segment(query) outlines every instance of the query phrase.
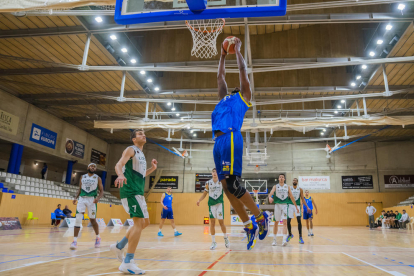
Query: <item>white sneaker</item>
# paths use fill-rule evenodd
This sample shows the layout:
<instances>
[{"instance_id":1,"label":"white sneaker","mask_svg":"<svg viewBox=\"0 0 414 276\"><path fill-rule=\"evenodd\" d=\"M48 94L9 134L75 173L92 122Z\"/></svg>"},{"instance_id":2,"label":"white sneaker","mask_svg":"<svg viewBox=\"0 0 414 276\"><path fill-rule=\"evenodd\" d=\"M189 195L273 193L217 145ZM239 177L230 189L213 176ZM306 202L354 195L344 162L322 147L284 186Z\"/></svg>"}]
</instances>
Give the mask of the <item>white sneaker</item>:
<instances>
[{"instance_id":1,"label":"white sneaker","mask_svg":"<svg viewBox=\"0 0 414 276\"><path fill-rule=\"evenodd\" d=\"M118 249L116 246L116 244L112 244L111 246L110 244L110 251L112 251L114 253L118 260L119 261L122 263L124 258L124 254L123 250Z\"/></svg>"},{"instance_id":2,"label":"white sneaker","mask_svg":"<svg viewBox=\"0 0 414 276\"><path fill-rule=\"evenodd\" d=\"M228 238L224 238L225 243L225 247L228 248L230 248L230 243Z\"/></svg>"},{"instance_id":3,"label":"white sneaker","mask_svg":"<svg viewBox=\"0 0 414 276\"><path fill-rule=\"evenodd\" d=\"M217 245L217 243L216 242L212 242L211 246L210 247L211 251L212 250L216 249Z\"/></svg>"},{"instance_id":4,"label":"white sneaker","mask_svg":"<svg viewBox=\"0 0 414 276\"><path fill-rule=\"evenodd\" d=\"M73 241L70 246L71 251L72 250L76 250L77 248L77 242L75 241Z\"/></svg>"},{"instance_id":5,"label":"white sneaker","mask_svg":"<svg viewBox=\"0 0 414 276\"><path fill-rule=\"evenodd\" d=\"M282 244L283 247L287 245L288 243L288 241L287 243L285 239Z\"/></svg>"},{"instance_id":6,"label":"white sneaker","mask_svg":"<svg viewBox=\"0 0 414 276\"><path fill-rule=\"evenodd\" d=\"M145 271L136 266L136 265L133 260L130 260L130 263L124 263L123 261L119 268L120 271L126 273L140 275L145 274Z\"/></svg>"},{"instance_id":7,"label":"white sneaker","mask_svg":"<svg viewBox=\"0 0 414 276\"><path fill-rule=\"evenodd\" d=\"M273 240L272 246L277 246L277 241L275 240Z\"/></svg>"}]
</instances>

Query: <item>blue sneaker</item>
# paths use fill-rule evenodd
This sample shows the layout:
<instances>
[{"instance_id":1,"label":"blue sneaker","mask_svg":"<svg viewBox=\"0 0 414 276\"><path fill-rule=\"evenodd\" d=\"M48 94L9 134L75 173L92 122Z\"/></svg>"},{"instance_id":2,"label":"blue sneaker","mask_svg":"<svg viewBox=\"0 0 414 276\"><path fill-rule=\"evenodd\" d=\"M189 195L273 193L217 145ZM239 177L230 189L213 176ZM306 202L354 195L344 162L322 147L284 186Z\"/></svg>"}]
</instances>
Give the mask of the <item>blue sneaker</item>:
<instances>
[{"instance_id":1,"label":"blue sneaker","mask_svg":"<svg viewBox=\"0 0 414 276\"><path fill-rule=\"evenodd\" d=\"M164 236L160 230L158 233L158 234L159 237L163 237Z\"/></svg>"},{"instance_id":2,"label":"blue sneaker","mask_svg":"<svg viewBox=\"0 0 414 276\"><path fill-rule=\"evenodd\" d=\"M243 229L247 232L246 233L248 242L247 247L248 251L249 250L253 249L256 243L259 232L259 228L253 221L252 226L253 226L252 229L246 228Z\"/></svg>"},{"instance_id":3,"label":"blue sneaker","mask_svg":"<svg viewBox=\"0 0 414 276\"><path fill-rule=\"evenodd\" d=\"M252 216L252 221L255 220L256 220L257 224L259 228L259 238L260 240L264 240L267 235L269 227L269 213L266 211L262 213L262 214L264 218L263 220L259 221L258 222L254 216Z\"/></svg>"},{"instance_id":4,"label":"blue sneaker","mask_svg":"<svg viewBox=\"0 0 414 276\"><path fill-rule=\"evenodd\" d=\"M299 243L302 244L304 244L303 238L301 236L299 239Z\"/></svg>"},{"instance_id":5,"label":"blue sneaker","mask_svg":"<svg viewBox=\"0 0 414 276\"><path fill-rule=\"evenodd\" d=\"M294 237L293 233L292 235L289 235L286 239L287 243L288 242Z\"/></svg>"},{"instance_id":6,"label":"blue sneaker","mask_svg":"<svg viewBox=\"0 0 414 276\"><path fill-rule=\"evenodd\" d=\"M174 233L174 236L179 236L183 234L181 233L177 231L177 232Z\"/></svg>"},{"instance_id":7,"label":"blue sneaker","mask_svg":"<svg viewBox=\"0 0 414 276\"><path fill-rule=\"evenodd\" d=\"M313 232L312 234L311 232L311 236L314 236Z\"/></svg>"}]
</instances>

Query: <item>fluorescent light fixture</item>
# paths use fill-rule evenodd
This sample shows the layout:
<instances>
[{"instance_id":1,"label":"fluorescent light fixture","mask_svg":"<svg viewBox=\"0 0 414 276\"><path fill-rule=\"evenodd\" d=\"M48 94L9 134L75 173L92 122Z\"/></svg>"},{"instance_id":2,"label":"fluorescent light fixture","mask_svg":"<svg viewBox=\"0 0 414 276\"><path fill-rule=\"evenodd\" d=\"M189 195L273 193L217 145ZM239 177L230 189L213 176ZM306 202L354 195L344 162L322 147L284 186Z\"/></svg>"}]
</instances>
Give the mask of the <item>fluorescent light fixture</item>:
<instances>
[{"instance_id":1,"label":"fluorescent light fixture","mask_svg":"<svg viewBox=\"0 0 414 276\"><path fill-rule=\"evenodd\" d=\"M193 130L189 131L192 133L195 131Z\"/></svg>"},{"instance_id":2,"label":"fluorescent light fixture","mask_svg":"<svg viewBox=\"0 0 414 276\"><path fill-rule=\"evenodd\" d=\"M174 111L177 109L174 107L173 106L171 110Z\"/></svg>"},{"instance_id":3,"label":"fluorescent light fixture","mask_svg":"<svg viewBox=\"0 0 414 276\"><path fill-rule=\"evenodd\" d=\"M176 113L177 118L180 114L178 113Z\"/></svg>"},{"instance_id":4,"label":"fluorescent light fixture","mask_svg":"<svg viewBox=\"0 0 414 276\"><path fill-rule=\"evenodd\" d=\"M324 132L321 132L320 135L323 136L324 134Z\"/></svg>"},{"instance_id":5,"label":"fluorescent light fixture","mask_svg":"<svg viewBox=\"0 0 414 276\"><path fill-rule=\"evenodd\" d=\"M195 133L192 135L195 137L198 135Z\"/></svg>"},{"instance_id":6,"label":"fluorescent light fixture","mask_svg":"<svg viewBox=\"0 0 414 276\"><path fill-rule=\"evenodd\" d=\"M342 106L341 105L337 105L337 107L339 110Z\"/></svg>"},{"instance_id":7,"label":"fluorescent light fixture","mask_svg":"<svg viewBox=\"0 0 414 276\"><path fill-rule=\"evenodd\" d=\"M104 20L102 18L98 16L99 17L95 17L95 20L99 23L100 23ZM405 7L405 6L404 5L404 7Z\"/></svg>"},{"instance_id":8,"label":"fluorescent light fixture","mask_svg":"<svg viewBox=\"0 0 414 276\"><path fill-rule=\"evenodd\" d=\"M160 90L159 87L155 87L154 89L155 91L159 91Z\"/></svg>"},{"instance_id":9,"label":"fluorescent light fixture","mask_svg":"<svg viewBox=\"0 0 414 276\"><path fill-rule=\"evenodd\" d=\"M124 53L128 52L127 51L127 47L126 49L125 47L120 50Z\"/></svg>"},{"instance_id":10,"label":"fluorescent light fixture","mask_svg":"<svg viewBox=\"0 0 414 276\"><path fill-rule=\"evenodd\" d=\"M399 4L398 7L398 9L402 11L403 10L405 9L405 4Z\"/></svg>"},{"instance_id":11,"label":"fluorescent light fixture","mask_svg":"<svg viewBox=\"0 0 414 276\"><path fill-rule=\"evenodd\" d=\"M182 118L181 116L181 120L184 120L183 116Z\"/></svg>"},{"instance_id":12,"label":"fluorescent light fixture","mask_svg":"<svg viewBox=\"0 0 414 276\"><path fill-rule=\"evenodd\" d=\"M361 79L361 75L359 75L357 76L356 77L357 80Z\"/></svg>"},{"instance_id":13,"label":"fluorescent light fixture","mask_svg":"<svg viewBox=\"0 0 414 276\"><path fill-rule=\"evenodd\" d=\"M363 65L360 67L364 70L367 69L367 65Z\"/></svg>"},{"instance_id":14,"label":"fluorescent light fixture","mask_svg":"<svg viewBox=\"0 0 414 276\"><path fill-rule=\"evenodd\" d=\"M116 35L112 35L109 37L113 40L116 40L117 38L117 36Z\"/></svg>"},{"instance_id":15,"label":"fluorescent light fixture","mask_svg":"<svg viewBox=\"0 0 414 276\"><path fill-rule=\"evenodd\" d=\"M387 24L386 26L386 30L390 30L394 27L390 24Z\"/></svg>"},{"instance_id":16,"label":"fluorescent light fixture","mask_svg":"<svg viewBox=\"0 0 414 276\"><path fill-rule=\"evenodd\" d=\"M141 75L145 75L147 73L145 71L141 70L140 73Z\"/></svg>"},{"instance_id":17,"label":"fluorescent light fixture","mask_svg":"<svg viewBox=\"0 0 414 276\"><path fill-rule=\"evenodd\" d=\"M345 103L346 101L345 100L341 100L341 103Z\"/></svg>"},{"instance_id":18,"label":"fluorescent light fixture","mask_svg":"<svg viewBox=\"0 0 414 276\"><path fill-rule=\"evenodd\" d=\"M131 59L131 63L135 64L137 62L136 59Z\"/></svg>"},{"instance_id":19,"label":"fluorescent light fixture","mask_svg":"<svg viewBox=\"0 0 414 276\"><path fill-rule=\"evenodd\" d=\"M171 102L168 102L167 105L170 106L171 106Z\"/></svg>"},{"instance_id":20,"label":"fluorescent light fixture","mask_svg":"<svg viewBox=\"0 0 414 276\"><path fill-rule=\"evenodd\" d=\"M326 132L326 129L323 129L323 132Z\"/></svg>"},{"instance_id":21,"label":"fluorescent light fixture","mask_svg":"<svg viewBox=\"0 0 414 276\"><path fill-rule=\"evenodd\" d=\"M190 129L190 126L187 126L187 129Z\"/></svg>"},{"instance_id":22,"label":"fluorescent light fixture","mask_svg":"<svg viewBox=\"0 0 414 276\"><path fill-rule=\"evenodd\" d=\"M354 83L353 81L351 84L352 87L355 87L356 85L355 81Z\"/></svg>"},{"instance_id":23,"label":"fluorescent light fixture","mask_svg":"<svg viewBox=\"0 0 414 276\"><path fill-rule=\"evenodd\" d=\"M369 54L372 58L373 57L375 56L375 52L371 51L370 50Z\"/></svg>"},{"instance_id":24,"label":"fluorescent light fixture","mask_svg":"<svg viewBox=\"0 0 414 276\"><path fill-rule=\"evenodd\" d=\"M335 114L338 114L338 111L334 111Z\"/></svg>"},{"instance_id":25,"label":"fluorescent light fixture","mask_svg":"<svg viewBox=\"0 0 414 276\"><path fill-rule=\"evenodd\" d=\"M148 81L146 82L152 83L154 81L150 78L146 80Z\"/></svg>"},{"instance_id":26,"label":"fluorescent light fixture","mask_svg":"<svg viewBox=\"0 0 414 276\"><path fill-rule=\"evenodd\" d=\"M383 40L379 39L377 41L378 46L379 45L383 44Z\"/></svg>"}]
</instances>

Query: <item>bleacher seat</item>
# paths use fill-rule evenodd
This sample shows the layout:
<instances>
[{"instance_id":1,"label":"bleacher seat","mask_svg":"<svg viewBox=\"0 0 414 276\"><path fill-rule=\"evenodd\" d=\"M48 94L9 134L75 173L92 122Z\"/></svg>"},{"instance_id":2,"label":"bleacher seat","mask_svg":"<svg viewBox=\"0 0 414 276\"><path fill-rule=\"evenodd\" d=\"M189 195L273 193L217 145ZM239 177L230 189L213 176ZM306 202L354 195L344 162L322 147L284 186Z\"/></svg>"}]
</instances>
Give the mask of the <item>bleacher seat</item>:
<instances>
[{"instance_id":1,"label":"bleacher seat","mask_svg":"<svg viewBox=\"0 0 414 276\"><path fill-rule=\"evenodd\" d=\"M35 181L37 183L39 183L39 179L36 178Z\"/></svg>"},{"instance_id":2,"label":"bleacher seat","mask_svg":"<svg viewBox=\"0 0 414 276\"><path fill-rule=\"evenodd\" d=\"M25 195L30 195L30 193L29 192L25 192Z\"/></svg>"},{"instance_id":3,"label":"bleacher seat","mask_svg":"<svg viewBox=\"0 0 414 276\"><path fill-rule=\"evenodd\" d=\"M34 196L34 192L30 192L30 195Z\"/></svg>"},{"instance_id":4,"label":"bleacher seat","mask_svg":"<svg viewBox=\"0 0 414 276\"><path fill-rule=\"evenodd\" d=\"M16 179L17 175L13 174L11 174L11 178Z\"/></svg>"},{"instance_id":5,"label":"bleacher seat","mask_svg":"<svg viewBox=\"0 0 414 276\"><path fill-rule=\"evenodd\" d=\"M16 182L16 184L21 184L21 180L17 179Z\"/></svg>"},{"instance_id":6,"label":"bleacher seat","mask_svg":"<svg viewBox=\"0 0 414 276\"><path fill-rule=\"evenodd\" d=\"M0 174L1 177L6 177L7 173L5 172L1 172L1 176Z\"/></svg>"},{"instance_id":7,"label":"bleacher seat","mask_svg":"<svg viewBox=\"0 0 414 276\"><path fill-rule=\"evenodd\" d=\"M31 181L31 177L26 177L27 182L28 181Z\"/></svg>"},{"instance_id":8,"label":"bleacher seat","mask_svg":"<svg viewBox=\"0 0 414 276\"><path fill-rule=\"evenodd\" d=\"M22 176L21 175L17 175L17 177L16 178L20 180L22 179Z\"/></svg>"},{"instance_id":9,"label":"bleacher seat","mask_svg":"<svg viewBox=\"0 0 414 276\"><path fill-rule=\"evenodd\" d=\"M39 196L39 193L35 193L35 196Z\"/></svg>"},{"instance_id":10,"label":"bleacher seat","mask_svg":"<svg viewBox=\"0 0 414 276\"><path fill-rule=\"evenodd\" d=\"M8 188L2 188L2 192L5 193L9 192L8 191Z\"/></svg>"},{"instance_id":11,"label":"bleacher seat","mask_svg":"<svg viewBox=\"0 0 414 276\"><path fill-rule=\"evenodd\" d=\"M8 176L5 180L5 182L10 183L10 178Z\"/></svg>"},{"instance_id":12,"label":"bleacher seat","mask_svg":"<svg viewBox=\"0 0 414 276\"><path fill-rule=\"evenodd\" d=\"M35 183L34 187L37 188L39 188L39 183Z\"/></svg>"},{"instance_id":13,"label":"bleacher seat","mask_svg":"<svg viewBox=\"0 0 414 276\"><path fill-rule=\"evenodd\" d=\"M30 187L30 192L34 192L35 190L34 191L35 188L34 187Z\"/></svg>"},{"instance_id":14,"label":"bleacher seat","mask_svg":"<svg viewBox=\"0 0 414 276\"><path fill-rule=\"evenodd\" d=\"M27 177L26 176L22 176L22 180L26 180Z\"/></svg>"},{"instance_id":15,"label":"bleacher seat","mask_svg":"<svg viewBox=\"0 0 414 276\"><path fill-rule=\"evenodd\" d=\"M39 193L39 188L35 188L35 193Z\"/></svg>"},{"instance_id":16,"label":"bleacher seat","mask_svg":"<svg viewBox=\"0 0 414 276\"><path fill-rule=\"evenodd\" d=\"M15 187L16 190L20 190L21 186L20 188L20 185L17 184Z\"/></svg>"}]
</instances>

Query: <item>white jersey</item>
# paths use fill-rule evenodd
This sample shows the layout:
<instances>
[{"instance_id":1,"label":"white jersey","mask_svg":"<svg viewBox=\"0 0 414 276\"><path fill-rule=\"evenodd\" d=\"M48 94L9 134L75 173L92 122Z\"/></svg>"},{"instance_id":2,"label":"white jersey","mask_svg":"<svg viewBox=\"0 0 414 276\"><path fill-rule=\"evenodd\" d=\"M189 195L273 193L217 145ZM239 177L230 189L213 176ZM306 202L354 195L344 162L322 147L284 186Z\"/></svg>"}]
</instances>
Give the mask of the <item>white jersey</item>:
<instances>
[{"instance_id":1,"label":"white jersey","mask_svg":"<svg viewBox=\"0 0 414 276\"><path fill-rule=\"evenodd\" d=\"M220 181L214 182L213 179L211 179L206 183L208 186L208 190L206 189L208 191L209 195L209 200L208 202L209 206L215 205L219 203L223 203L223 189L222 185Z\"/></svg>"},{"instance_id":2,"label":"white jersey","mask_svg":"<svg viewBox=\"0 0 414 276\"><path fill-rule=\"evenodd\" d=\"M297 202L300 198L300 196L301 192L299 187L298 184L296 190L294 187L290 187L291 189L291 191L295 201L296 201L297 204Z\"/></svg>"},{"instance_id":3,"label":"white jersey","mask_svg":"<svg viewBox=\"0 0 414 276\"><path fill-rule=\"evenodd\" d=\"M91 176L88 175L90 174L86 174L82 176L81 181L81 191L80 196L90 196L92 197L97 195L98 186L98 182L99 176L95 174L94 174Z\"/></svg>"},{"instance_id":4,"label":"white jersey","mask_svg":"<svg viewBox=\"0 0 414 276\"><path fill-rule=\"evenodd\" d=\"M275 203L279 204L283 204L287 203L289 196L289 192L288 194L289 188L290 187L286 184L285 184L282 186L279 184L276 185L275 196Z\"/></svg>"}]
</instances>

